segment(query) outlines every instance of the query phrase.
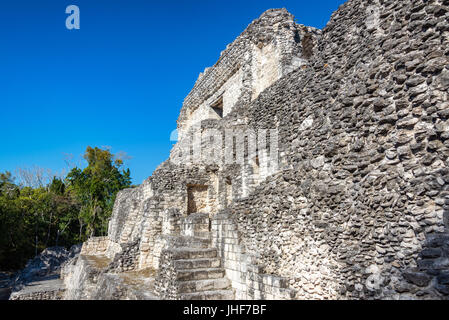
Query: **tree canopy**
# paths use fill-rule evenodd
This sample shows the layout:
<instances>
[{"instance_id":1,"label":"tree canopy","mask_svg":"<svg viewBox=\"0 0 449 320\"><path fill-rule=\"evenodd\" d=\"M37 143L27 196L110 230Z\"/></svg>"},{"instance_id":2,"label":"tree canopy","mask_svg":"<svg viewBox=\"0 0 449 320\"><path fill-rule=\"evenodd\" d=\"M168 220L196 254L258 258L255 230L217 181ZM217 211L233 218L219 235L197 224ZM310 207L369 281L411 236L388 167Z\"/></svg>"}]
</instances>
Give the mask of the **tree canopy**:
<instances>
[{"instance_id":1,"label":"tree canopy","mask_svg":"<svg viewBox=\"0 0 449 320\"><path fill-rule=\"evenodd\" d=\"M79 220L81 230L86 225L88 235L92 236L97 235L104 235L107 231L107 222L111 214L116 194L118 191L131 185L130 169L120 170L123 164L122 160L118 159L114 159L114 155L107 150L102 150L98 148L94 148L88 147L84 156L89 165L83 170L76 168L72 169L67 176L67 181L69 185L69 190L73 192L81 205Z\"/></svg>"},{"instance_id":2,"label":"tree canopy","mask_svg":"<svg viewBox=\"0 0 449 320\"><path fill-rule=\"evenodd\" d=\"M47 185L36 187L17 184L13 175L9 172L0 173L0 269L7 270L12 270L22 267L27 260L47 247L58 245L69 247L74 244L84 241L89 237L107 234L107 227L117 192L131 186L130 169L123 169L123 161L117 158L107 149L94 148L88 147L84 155L87 165L84 169L75 166L64 179L55 177Z\"/></svg>"}]
</instances>

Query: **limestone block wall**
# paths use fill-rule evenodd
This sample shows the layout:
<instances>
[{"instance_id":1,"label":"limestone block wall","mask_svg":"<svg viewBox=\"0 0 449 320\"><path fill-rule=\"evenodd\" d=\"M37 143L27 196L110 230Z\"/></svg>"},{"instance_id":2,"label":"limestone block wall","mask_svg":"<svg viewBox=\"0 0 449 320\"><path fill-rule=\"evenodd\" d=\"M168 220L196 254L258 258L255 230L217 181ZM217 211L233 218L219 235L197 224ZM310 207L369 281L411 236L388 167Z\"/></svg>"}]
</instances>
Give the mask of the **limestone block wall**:
<instances>
[{"instance_id":1,"label":"limestone block wall","mask_svg":"<svg viewBox=\"0 0 449 320\"><path fill-rule=\"evenodd\" d=\"M208 214L200 213L194 213L187 216L188 217L181 218L180 225L180 235L186 236L204 238L208 239L210 235L210 220Z\"/></svg>"},{"instance_id":2,"label":"limestone block wall","mask_svg":"<svg viewBox=\"0 0 449 320\"><path fill-rule=\"evenodd\" d=\"M247 278L239 268L245 265L241 250L232 247L234 241L241 241L261 273L288 279L289 288L296 291L296 296L303 299L354 298L444 298L446 290L447 204L447 125L448 53L446 43L449 38L444 22L448 15L447 4L442 1L388 1L367 3L353 0L344 5L336 12L323 32L319 45L320 51L306 67L294 71L265 90L251 103L233 110L222 123L242 122L253 128L279 128L280 142L280 170L254 188L254 172L245 167L234 180L239 182L238 193L229 207L235 218L241 238L217 237L217 245L225 247L226 260L233 261L227 271L235 287L248 288ZM416 32L415 26L426 27L426 32ZM429 239L439 238L433 245L429 251ZM220 175L227 176L225 167Z\"/></svg>"},{"instance_id":3,"label":"limestone block wall","mask_svg":"<svg viewBox=\"0 0 449 320\"><path fill-rule=\"evenodd\" d=\"M309 56L303 52L304 38L310 38L307 48L311 56L315 51L315 47L321 32L316 29L295 24L293 16L284 9L273 9L265 12L260 18L256 20L232 43L222 52L219 60L213 67L206 69L204 73L200 75L194 87L184 101L178 121L178 133L180 137L184 137L189 128L194 124L206 119L216 117L209 108L221 95L223 98L225 117L239 101L246 104L257 97L260 92L284 75L306 63Z\"/></svg>"},{"instance_id":4,"label":"limestone block wall","mask_svg":"<svg viewBox=\"0 0 449 320\"><path fill-rule=\"evenodd\" d=\"M259 300L289 300L296 298L296 291L289 288L289 279L272 274L264 274L264 269L257 265L252 252L247 252L245 245L242 242L241 231L238 230L238 225L229 214L223 213L215 216L212 221L212 240L213 246L217 247L226 272L226 277L232 282L232 287L235 291L235 299L240 300L252 299Z\"/></svg>"},{"instance_id":5,"label":"limestone block wall","mask_svg":"<svg viewBox=\"0 0 449 320\"><path fill-rule=\"evenodd\" d=\"M151 267L157 269L159 265L160 255L162 251L171 242L164 236L177 231L181 226L176 224L179 219L188 215L189 205L189 190L194 191L196 186L201 186L200 194L192 194L193 197L198 196L197 200L201 210L207 213L213 212L217 195L215 188L216 186L213 173L210 170L196 166L177 166L172 163L168 162L165 165L160 167L151 178L151 182L154 190L154 196L144 201L142 205L142 218L139 223L141 240L140 247L139 268Z\"/></svg>"},{"instance_id":6,"label":"limestone block wall","mask_svg":"<svg viewBox=\"0 0 449 320\"><path fill-rule=\"evenodd\" d=\"M96 286L98 279L102 276L103 272L108 265L109 259L102 258L98 256L85 255L81 254L69 263L65 265L61 273L61 277L65 285L64 300L88 300L93 299L98 288Z\"/></svg>"},{"instance_id":7,"label":"limestone block wall","mask_svg":"<svg viewBox=\"0 0 449 320\"><path fill-rule=\"evenodd\" d=\"M223 97L223 117L230 113L233 108L241 95L241 92L243 88L243 72L240 67L229 79L226 83L222 88L223 92L222 91ZM217 91L220 92L221 90Z\"/></svg>"},{"instance_id":8,"label":"limestone block wall","mask_svg":"<svg viewBox=\"0 0 449 320\"><path fill-rule=\"evenodd\" d=\"M191 170L196 167L208 168L207 193L197 197L202 198L200 211L208 212L212 215L227 207L230 202L250 195L256 187L268 177L277 172L281 163L286 158L279 158L284 151L285 145L279 144L276 124L269 124L265 127L266 120L260 121L260 127L249 126L248 121L249 117L235 118L236 114L241 113L237 110L229 114L229 118L220 121L203 120L198 130L201 134L197 140L179 141L172 149L170 159L173 165L177 164ZM197 144L201 144L201 153L194 157L195 162L185 161L183 155L195 148ZM227 165L227 154L232 153L233 146L240 154ZM220 139L222 143L217 145L209 142L212 135L216 139ZM255 141L256 136L259 141L253 143L253 150L249 150L248 142L250 138ZM226 142L231 140L231 145ZM272 153L269 149L276 150ZM219 156L212 157L211 154ZM195 187L200 188L201 184Z\"/></svg>"},{"instance_id":9,"label":"limestone block wall","mask_svg":"<svg viewBox=\"0 0 449 320\"><path fill-rule=\"evenodd\" d=\"M250 126L278 127L282 147L281 170L263 182L246 198L240 199L230 206L247 252L259 253L254 257L264 273L273 273L288 279L290 287L297 291L297 296L304 299L347 298L445 298L447 266L445 252L447 232L447 168L448 157L447 132L444 128L447 121L447 103L448 29L442 23L448 16L447 4L442 1L394 1L370 2L349 1L337 11L321 35L320 52L310 63L310 67L294 71L261 93L258 98L236 117L247 118ZM440 249L428 250L428 242L436 236ZM373 5L377 8L378 18L370 20ZM426 32L416 31L415 26L426 26ZM434 258L429 258L429 252L435 252Z\"/></svg>"},{"instance_id":10,"label":"limestone block wall","mask_svg":"<svg viewBox=\"0 0 449 320\"><path fill-rule=\"evenodd\" d=\"M118 194L110 226L108 238L102 238L102 245L97 245L98 240L92 239L84 245L89 254L106 255L112 259L123 252L123 247L140 240L139 248L138 268L152 267L157 269L159 262L159 255L167 244L166 239L160 236L173 232L163 229L168 228L176 228L170 219L170 215L187 216L189 212L189 202L196 202L197 208L191 212L199 211L208 213L212 216L221 209L226 208L228 202L246 196L243 191L244 187L248 194L264 177L264 160L261 156L261 177L255 177L253 168L249 166L243 167L232 165L223 170L214 171L214 167L209 171L204 169L198 170L198 166L176 166L170 163L159 168L151 178L138 188L126 190ZM243 170L248 174L242 175ZM248 177L246 181L243 176Z\"/></svg>"},{"instance_id":11,"label":"limestone block wall","mask_svg":"<svg viewBox=\"0 0 449 320\"><path fill-rule=\"evenodd\" d=\"M114 256L113 260L108 266L105 272L123 272L135 270L139 268L139 262L140 254L139 250L140 244L140 240L136 240L138 241L131 242L125 245L122 245L122 248L120 252Z\"/></svg>"},{"instance_id":12,"label":"limestone block wall","mask_svg":"<svg viewBox=\"0 0 449 320\"><path fill-rule=\"evenodd\" d=\"M158 254L162 248L158 242L158 237L162 232L162 218L159 217L159 213L163 210L163 206L160 205L157 198L152 198L145 202L145 208L144 221L142 225L142 230L140 246L140 250L139 267L142 268L149 267L158 268Z\"/></svg>"},{"instance_id":13,"label":"limestone block wall","mask_svg":"<svg viewBox=\"0 0 449 320\"><path fill-rule=\"evenodd\" d=\"M174 265L173 252L169 250L165 250L161 252L161 256L160 258L161 262L158 271L158 276L155 285L155 290L160 298L166 300L175 300L179 298L178 291L178 283L176 279L177 273Z\"/></svg>"},{"instance_id":14,"label":"limestone block wall","mask_svg":"<svg viewBox=\"0 0 449 320\"><path fill-rule=\"evenodd\" d=\"M220 214L213 217L211 228L212 236L212 245L217 247L219 255L222 259L223 266L226 272L226 277L231 281L232 287L235 291L235 296L236 300L248 299L246 282L247 276L247 258L245 248L241 246L236 225L227 215Z\"/></svg>"},{"instance_id":15,"label":"limestone block wall","mask_svg":"<svg viewBox=\"0 0 449 320\"><path fill-rule=\"evenodd\" d=\"M280 61L280 52L277 52L276 48L273 44L269 44L265 46L260 45L260 49L256 44L252 46L253 57L253 61L251 67L253 81L252 96L253 100L265 89L281 77L282 73L279 61Z\"/></svg>"},{"instance_id":16,"label":"limestone block wall","mask_svg":"<svg viewBox=\"0 0 449 320\"><path fill-rule=\"evenodd\" d=\"M18 295L14 294L11 295L10 300L62 300L64 296L64 289L58 289L60 290L39 291L26 294L22 294Z\"/></svg>"},{"instance_id":17,"label":"limestone block wall","mask_svg":"<svg viewBox=\"0 0 449 320\"><path fill-rule=\"evenodd\" d=\"M109 243L109 238L107 237L92 237L82 244L81 254L86 255L106 255Z\"/></svg>"},{"instance_id":18,"label":"limestone block wall","mask_svg":"<svg viewBox=\"0 0 449 320\"><path fill-rule=\"evenodd\" d=\"M123 191L118 195L110 228L108 249L139 238L139 267L166 268L164 272L170 277L170 257L165 255L165 249L177 241L166 234L178 228L169 217L169 210L174 208L181 219L188 215L188 185L208 186L202 197L212 220L213 244L219 252L238 299L417 299L448 298L449 247L449 136L448 132L449 102L449 4L447 0L395 0L372 1L350 0L337 10L315 44L311 45L317 38L306 36L311 31L295 25L291 16L282 10L269 11L251 25L221 56L217 64L202 75L185 101L177 125L182 128L193 112L216 93L240 69L243 85L240 96L224 119L201 120L201 128L213 128L223 131L228 128L277 129L279 140L279 170L269 171L264 154L259 152L259 167L255 167L247 150L245 164L215 165L203 163L176 163L173 158L184 146L179 142L173 149L170 159L162 164L142 187ZM257 60L269 69L256 97L252 96L253 88L251 66ZM271 84L278 70L283 77ZM256 53L246 49L253 46L262 52Z\"/></svg>"},{"instance_id":19,"label":"limestone block wall","mask_svg":"<svg viewBox=\"0 0 449 320\"><path fill-rule=\"evenodd\" d=\"M210 211L209 206L214 203L215 199L211 174L203 170L199 172L197 167L190 168L178 167L167 162L160 166L150 178L139 187L122 191L117 196L108 236L109 240L107 255L111 258L122 251L122 246L140 240L138 262L139 268L152 267L157 268L160 252L165 245L165 240L160 237L163 233L163 219L167 210L177 209L181 215L187 215L188 209L188 186L196 185L209 186L206 194L207 198L200 202L206 204L207 210Z\"/></svg>"},{"instance_id":20,"label":"limestone block wall","mask_svg":"<svg viewBox=\"0 0 449 320\"><path fill-rule=\"evenodd\" d=\"M211 107L219 100L222 99L222 110L223 108L222 116L226 116L232 109L237 102L242 93L243 85L243 72L239 67L220 88L204 101L200 104L198 108L190 110L182 127L179 128L178 133L178 137L181 138L185 136L189 128L196 124L199 124L202 120L211 119L221 119L221 117L214 112Z\"/></svg>"},{"instance_id":21,"label":"limestone block wall","mask_svg":"<svg viewBox=\"0 0 449 320\"><path fill-rule=\"evenodd\" d=\"M180 223L181 216L178 210L177 210L173 208L168 210L163 214L162 219L162 234L180 234L181 232L181 221Z\"/></svg>"},{"instance_id":22,"label":"limestone block wall","mask_svg":"<svg viewBox=\"0 0 449 320\"><path fill-rule=\"evenodd\" d=\"M152 191L151 186L147 180L143 184L138 187L122 190L117 194L112 215L109 222L107 252L106 250L105 255L112 259L114 256L122 251L122 245L139 240L141 231L140 227L143 214L144 197L149 195Z\"/></svg>"}]
</instances>

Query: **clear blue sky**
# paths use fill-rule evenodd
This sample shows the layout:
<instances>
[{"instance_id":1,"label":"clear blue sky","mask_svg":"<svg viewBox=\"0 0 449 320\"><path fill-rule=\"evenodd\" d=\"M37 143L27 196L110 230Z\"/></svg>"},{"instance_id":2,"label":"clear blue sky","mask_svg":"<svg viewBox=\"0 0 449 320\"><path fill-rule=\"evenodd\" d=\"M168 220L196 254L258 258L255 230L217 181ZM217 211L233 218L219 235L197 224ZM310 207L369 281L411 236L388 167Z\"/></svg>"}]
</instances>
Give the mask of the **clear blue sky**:
<instances>
[{"instance_id":1,"label":"clear blue sky","mask_svg":"<svg viewBox=\"0 0 449 320\"><path fill-rule=\"evenodd\" d=\"M18 167L30 167L35 165L57 171L65 167L64 154L72 154L79 160L87 146L112 146L112 152L125 151L133 158L127 161L135 184L140 183L151 174L158 164L168 158L172 144L169 139L171 131L176 129L176 120L184 98L194 85L199 73L216 62L221 51L241 33L249 23L267 9L285 7L303 24L323 28L333 13L345 0L285 0L220 0L161 1L141 0L1 0L0 5L0 108L1 114L0 171L13 171ZM81 9L81 30L68 30L65 26L65 7L73 3Z\"/></svg>"}]
</instances>

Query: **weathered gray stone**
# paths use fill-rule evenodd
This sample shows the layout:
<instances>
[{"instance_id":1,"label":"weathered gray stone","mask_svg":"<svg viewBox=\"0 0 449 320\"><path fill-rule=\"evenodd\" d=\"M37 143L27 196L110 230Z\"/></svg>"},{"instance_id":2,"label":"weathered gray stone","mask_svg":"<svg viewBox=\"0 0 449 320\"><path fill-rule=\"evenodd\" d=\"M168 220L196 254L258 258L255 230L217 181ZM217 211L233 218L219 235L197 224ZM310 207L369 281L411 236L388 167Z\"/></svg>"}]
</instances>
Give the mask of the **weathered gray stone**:
<instances>
[{"instance_id":1,"label":"weathered gray stone","mask_svg":"<svg viewBox=\"0 0 449 320\"><path fill-rule=\"evenodd\" d=\"M432 278L431 276L424 272L413 271L409 270L411 271L405 271L403 274L405 279L418 286L423 287L427 286Z\"/></svg>"},{"instance_id":2,"label":"weathered gray stone","mask_svg":"<svg viewBox=\"0 0 449 320\"><path fill-rule=\"evenodd\" d=\"M179 138L170 155L141 186L118 193L107 237L92 239L84 244L82 257L65 269L67 291L85 299L101 297L100 288L107 288L105 296L119 299L140 296L122 286L113 291L111 281L146 268L154 270L154 294L165 299L423 299L448 299L445 275L449 267L446 203L439 200L448 197L449 137L446 132L449 117L447 51L449 39L445 25L448 1L413 0L372 2L350 0L335 12L323 31L299 25L286 10L269 10L251 24L221 55L217 63L202 74L185 100L178 121ZM181 161L183 155L199 145L209 152L207 139L190 142L189 135L195 133L196 125L204 132L211 130L221 133L235 129L235 149L244 148L243 162L231 164ZM263 148L249 149L246 142L252 136L245 129L277 129L279 167L272 171ZM106 258L106 267L95 267L87 254Z\"/></svg>"}]
</instances>

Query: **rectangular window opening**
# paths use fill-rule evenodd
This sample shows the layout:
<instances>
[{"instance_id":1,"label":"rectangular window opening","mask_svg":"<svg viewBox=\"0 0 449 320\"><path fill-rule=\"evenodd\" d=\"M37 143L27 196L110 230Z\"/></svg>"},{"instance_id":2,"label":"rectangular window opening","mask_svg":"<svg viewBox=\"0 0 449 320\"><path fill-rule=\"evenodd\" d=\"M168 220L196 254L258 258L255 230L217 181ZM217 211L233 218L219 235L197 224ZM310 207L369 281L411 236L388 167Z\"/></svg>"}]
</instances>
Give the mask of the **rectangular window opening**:
<instances>
[{"instance_id":1,"label":"rectangular window opening","mask_svg":"<svg viewBox=\"0 0 449 320\"><path fill-rule=\"evenodd\" d=\"M211 105L212 110L217 114L220 119L223 118L223 96L221 96L216 102Z\"/></svg>"},{"instance_id":2,"label":"rectangular window opening","mask_svg":"<svg viewBox=\"0 0 449 320\"><path fill-rule=\"evenodd\" d=\"M207 209L208 199L208 185L202 185L188 184L187 187L187 214L197 213L200 212L205 213Z\"/></svg>"}]
</instances>

